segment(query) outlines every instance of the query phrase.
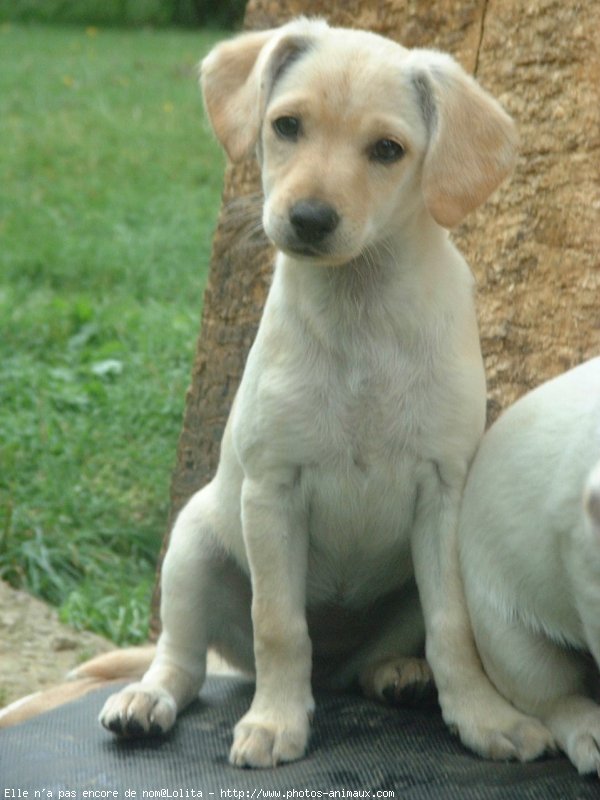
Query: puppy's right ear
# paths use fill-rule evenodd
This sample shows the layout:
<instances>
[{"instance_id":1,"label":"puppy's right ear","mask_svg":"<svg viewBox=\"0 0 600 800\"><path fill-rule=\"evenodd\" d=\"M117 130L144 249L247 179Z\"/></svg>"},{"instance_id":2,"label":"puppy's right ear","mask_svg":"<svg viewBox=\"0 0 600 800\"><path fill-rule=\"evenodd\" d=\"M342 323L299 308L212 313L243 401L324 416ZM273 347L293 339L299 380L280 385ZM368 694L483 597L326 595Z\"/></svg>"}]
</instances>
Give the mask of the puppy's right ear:
<instances>
[{"instance_id":1,"label":"puppy's right ear","mask_svg":"<svg viewBox=\"0 0 600 800\"><path fill-rule=\"evenodd\" d=\"M217 137L232 161L239 161L248 155L257 142L268 96L278 75L282 73L284 67L305 50L314 34L326 27L326 22L301 18L280 28L254 33L247 33L216 46L201 63L200 74L201 85L207 114Z\"/></svg>"},{"instance_id":2,"label":"puppy's right ear","mask_svg":"<svg viewBox=\"0 0 600 800\"><path fill-rule=\"evenodd\" d=\"M248 153L256 142L260 126L259 105L260 77L258 73L258 56L275 34L274 29L262 32L243 34L230 41L217 45L202 61L200 69L200 81L207 113L216 135L232 161L239 161Z\"/></svg>"}]
</instances>

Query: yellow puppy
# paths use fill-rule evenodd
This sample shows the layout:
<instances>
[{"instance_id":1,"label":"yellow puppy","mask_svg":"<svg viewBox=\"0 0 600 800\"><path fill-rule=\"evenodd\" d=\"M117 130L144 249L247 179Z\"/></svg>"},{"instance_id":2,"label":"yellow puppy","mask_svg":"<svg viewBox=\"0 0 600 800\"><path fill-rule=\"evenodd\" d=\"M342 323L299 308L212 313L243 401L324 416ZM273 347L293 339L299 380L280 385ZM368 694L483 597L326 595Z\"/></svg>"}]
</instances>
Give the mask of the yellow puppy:
<instances>
[{"instance_id":1,"label":"yellow puppy","mask_svg":"<svg viewBox=\"0 0 600 800\"><path fill-rule=\"evenodd\" d=\"M104 726L121 736L166 732L203 685L208 647L256 676L256 693L249 711L236 726L230 761L239 766L265 767L303 757L313 710L312 681L343 688L359 680L369 696L395 700L427 689L431 672L421 657L425 640L445 719L479 753L500 758L537 756L552 740L547 730L506 703L483 675L472 641L459 576L456 531L463 481L484 426L485 387L468 266L450 242L446 231L482 202L512 168L516 137L509 117L450 57L424 49L411 51L371 33L330 28L323 22L300 19L276 30L243 35L214 49L201 66L206 109L216 134L232 161L256 152L263 173L265 231L278 250L274 276L259 329L224 436L217 475L186 505L175 525L162 574L162 632L153 662L142 679L110 698L99 715Z\"/></svg>"}]
</instances>

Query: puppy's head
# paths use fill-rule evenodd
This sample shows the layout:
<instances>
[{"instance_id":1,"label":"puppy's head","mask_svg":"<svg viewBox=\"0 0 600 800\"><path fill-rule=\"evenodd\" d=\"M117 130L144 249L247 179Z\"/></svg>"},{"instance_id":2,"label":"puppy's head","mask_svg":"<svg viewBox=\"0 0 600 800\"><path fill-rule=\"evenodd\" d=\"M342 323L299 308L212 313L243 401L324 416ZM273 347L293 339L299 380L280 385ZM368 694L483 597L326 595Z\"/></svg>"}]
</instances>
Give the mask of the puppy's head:
<instances>
[{"instance_id":1,"label":"puppy's head","mask_svg":"<svg viewBox=\"0 0 600 800\"><path fill-rule=\"evenodd\" d=\"M241 160L255 148L261 165L265 199L263 222L266 233L278 248L289 254L327 264L342 264L358 256L368 247L386 239L425 210L443 227L452 227L487 198L513 166L516 133L509 117L450 57L431 51L406 49L375 34L328 27L325 22L300 19L275 30L244 35L216 47L202 63L201 78L207 112L219 140L233 161Z\"/></svg>"}]
</instances>

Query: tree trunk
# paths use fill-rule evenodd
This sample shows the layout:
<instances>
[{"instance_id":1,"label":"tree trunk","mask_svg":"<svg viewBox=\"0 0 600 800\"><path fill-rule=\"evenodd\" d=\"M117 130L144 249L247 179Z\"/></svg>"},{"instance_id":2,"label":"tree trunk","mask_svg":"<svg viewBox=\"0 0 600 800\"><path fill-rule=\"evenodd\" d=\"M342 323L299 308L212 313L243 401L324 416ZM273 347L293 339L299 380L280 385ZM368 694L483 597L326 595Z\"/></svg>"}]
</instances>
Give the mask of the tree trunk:
<instances>
[{"instance_id":1,"label":"tree trunk","mask_svg":"<svg viewBox=\"0 0 600 800\"><path fill-rule=\"evenodd\" d=\"M594 0L568 5L559 0L538 0L526 4L513 0L381 0L375 4L364 0L249 0L244 27L254 30L276 26L296 15L323 16L336 25L371 29L411 47L432 47L450 52L501 102L517 121L521 137L520 156L514 176L453 234L476 275L479 321L488 381L488 421L527 390L600 351L600 314L597 297L600 287L599 153L600 137L600 64L596 39L600 26L600 5ZM213 476L218 457L220 438L256 329L270 279L272 252L260 229L260 193L257 166L252 161L227 169L221 213L215 236L202 323L172 485L170 524L188 497ZM158 580L153 605L152 634L158 633Z\"/></svg>"}]
</instances>

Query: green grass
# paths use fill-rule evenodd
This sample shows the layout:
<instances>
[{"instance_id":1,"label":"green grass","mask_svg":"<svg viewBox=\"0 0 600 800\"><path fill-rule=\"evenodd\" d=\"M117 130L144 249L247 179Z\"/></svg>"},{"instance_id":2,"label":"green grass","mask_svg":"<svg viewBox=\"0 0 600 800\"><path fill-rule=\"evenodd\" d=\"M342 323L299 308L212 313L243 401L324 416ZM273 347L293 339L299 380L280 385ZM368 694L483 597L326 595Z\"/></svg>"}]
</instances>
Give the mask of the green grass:
<instances>
[{"instance_id":1,"label":"green grass","mask_svg":"<svg viewBox=\"0 0 600 800\"><path fill-rule=\"evenodd\" d=\"M195 64L222 33L83 30L5 25L0 27L0 576L59 606L64 621L107 635L120 644L145 639L156 558L167 520L169 487L200 314L202 294L221 189L223 159L204 121L195 78Z\"/></svg>"}]
</instances>

